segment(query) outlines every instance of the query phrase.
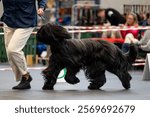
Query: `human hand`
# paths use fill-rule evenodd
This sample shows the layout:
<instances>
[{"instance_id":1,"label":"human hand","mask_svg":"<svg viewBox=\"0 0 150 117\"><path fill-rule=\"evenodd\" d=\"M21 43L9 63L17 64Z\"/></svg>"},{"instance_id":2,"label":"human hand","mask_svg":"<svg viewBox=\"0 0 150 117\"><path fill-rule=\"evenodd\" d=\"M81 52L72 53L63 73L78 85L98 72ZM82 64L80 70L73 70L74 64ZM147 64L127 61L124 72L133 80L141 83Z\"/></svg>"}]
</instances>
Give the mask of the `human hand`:
<instances>
[{"instance_id":1,"label":"human hand","mask_svg":"<svg viewBox=\"0 0 150 117\"><path fill-rule=\"evenodd\" d=\"M125 26L124 24L119 24L119 28L120 26L121 28Z\"/></svg>"},{"instance_id":2,"label":"human hand","mask_svg":"<svg viewBox=\"0 0 150 117\"><path fill-rule=\"evenodd\" d=\"M37 11L37 13L40 17L41 16L45 13L44 12L43 8L39 8Z\"/></svg>"},{"instance_id":3,"label":"human hand","mask_svg":"<svg viewBox=\"0 0 150 117\"><path fill-rule=\"evenodd\" d=\"M112 25L109 23L105 23L104 26L107 27L108 27Z\"/></svg>"}]
</instances>

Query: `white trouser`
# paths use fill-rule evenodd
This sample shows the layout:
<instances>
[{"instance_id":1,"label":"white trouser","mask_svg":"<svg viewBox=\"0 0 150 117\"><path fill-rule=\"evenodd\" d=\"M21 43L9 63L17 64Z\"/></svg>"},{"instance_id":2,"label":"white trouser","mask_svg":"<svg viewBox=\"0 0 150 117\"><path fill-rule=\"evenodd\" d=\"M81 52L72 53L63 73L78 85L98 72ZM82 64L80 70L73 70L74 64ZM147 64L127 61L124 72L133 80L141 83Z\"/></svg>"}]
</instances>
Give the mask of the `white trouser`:
<instances>
[{"instance_id":1,"label":"white trouser","mask_svg":"<svg viewBox=\"0 0 150 117\"><path fill-rule=\"evenodd\" d=\"M130 33L126 35L125 38L125 42L123 43L130 43L128 44L133 43L138 43L138 39L134 38L133 34L131 33Z\"/></svg>"},{"instance_id":2,"label":"white trouser","mask_svg":"<svg viewBox=\"0 0 150 117\"><path fill-rule=\"evenodd\" d=\"M16 81L20 81L21 80L21 76L26 74L27 72L27 67L26 60L24 54L24 52L22 50L25 46L34 28L33 27L29 28L12 28L8 27L5 23L4 27L4 31L5 45L6 50L8 59L8 61L10 64L15 75L15 79Z\"/></svg>"}]
</instances>

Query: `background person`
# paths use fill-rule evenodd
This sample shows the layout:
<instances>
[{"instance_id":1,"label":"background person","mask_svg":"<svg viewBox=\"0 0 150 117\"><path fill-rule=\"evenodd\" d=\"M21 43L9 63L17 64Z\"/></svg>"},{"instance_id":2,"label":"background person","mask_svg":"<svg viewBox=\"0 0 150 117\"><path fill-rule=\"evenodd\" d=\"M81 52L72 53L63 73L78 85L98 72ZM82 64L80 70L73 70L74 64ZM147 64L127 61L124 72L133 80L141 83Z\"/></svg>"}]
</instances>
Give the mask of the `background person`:
<instances>
[{"instance_id":1,"label":"background person","mask_svg":"<svg viewBox=\"0 0 150 117\"><path fill-rule=\"evenodd\" d=\"M137 41L133 43L138 47L138 56L139 58L144 57L146 57L146 55L149 51L150 53L150 30L146 30L143 37L139 40L141 41ZM133 44L132 40L131 42L127 43L126 44L127 51L126 52L130 51L129 50L129 47L132 42Z\"/></svg>"},{"instance_id":2,"label":"background person","mask_svg":"<svg viewBox=\"0 0 150 117\"><path fill-rule=\"evenodd\" d=\"M125 24L126 20L118 11L112 8L108 8L106 9L99 9L98 14L98 16L102 18L103 19L107 19L110 23L111 25L118 26L120 24Z\"/></svg>"},{"instance_id":3,"label":"background person","mask_svg":"<svg viewBox=\"0 0 150 117\"><path fill-rule=\"evenodd\" d=\"M137 43L140 49L144 51L150 52L150 30L146 30L142 39L139 41Z\"/></svg>"},{"instance_id":4,"label":"background person","mask_svg":"<svg viewBox=\"0 0 150 117\"><path fill-rule=\"evenodd\" d=\"M128 51L129 47L128 43L132 43L131 42L135 43L139 40L138 39L139 30L131 30L133 29L129 30L121 31L122 38L125 39L124 44L122 46L122 51L125 53ZM125 26L129 27L134 26L132 27L137 27L138 26L138 22L136 14L133 13L129 13L127 17L127 22L126 20Z\"/></svg>"}]
</instances>

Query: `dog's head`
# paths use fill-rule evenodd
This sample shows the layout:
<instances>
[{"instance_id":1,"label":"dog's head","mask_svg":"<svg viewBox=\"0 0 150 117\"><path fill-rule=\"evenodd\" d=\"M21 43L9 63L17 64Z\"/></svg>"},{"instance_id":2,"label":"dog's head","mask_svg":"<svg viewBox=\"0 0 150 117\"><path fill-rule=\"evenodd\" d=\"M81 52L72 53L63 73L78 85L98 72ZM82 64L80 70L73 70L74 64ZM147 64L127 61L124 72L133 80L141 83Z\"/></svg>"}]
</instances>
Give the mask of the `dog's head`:
<instances>
[{"instance_id":1,"label":"dog's head","mask_svg":"<svg viewBox=\"0 0 150 117\"><path fill-rule=\"evenodd\" d=\"M68 33L66 29L61 26L57 25L54 25L49 23L47 24L42 26L37 33L37 40L39 40L39 41L44 43L50 45L53 43L61 42L65 39L70 39L71 37L69 33Z\"/></svg>"}]
</instances>

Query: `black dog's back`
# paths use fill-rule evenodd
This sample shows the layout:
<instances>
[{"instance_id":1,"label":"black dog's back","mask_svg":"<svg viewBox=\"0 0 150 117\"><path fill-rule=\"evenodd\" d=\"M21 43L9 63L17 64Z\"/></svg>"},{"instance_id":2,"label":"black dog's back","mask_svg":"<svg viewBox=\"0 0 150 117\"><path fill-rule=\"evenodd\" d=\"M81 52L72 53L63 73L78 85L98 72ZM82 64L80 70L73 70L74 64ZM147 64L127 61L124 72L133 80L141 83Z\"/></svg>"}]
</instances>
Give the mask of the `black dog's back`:
<instances>
[{"instance_id":1,"label":"black dog's back","mask_svg":"<svg viewBox=\"0 0 150 117\"><path fill-rule=\"evenodd\" d=\"M82 59L84 59L81 61L86 61L87 65L88 64L93 62L93 60L102 61L106 63L107 64L114 62L116 59L116 57L118 53L118 49L115 45L108 42L102 40L96 41L89 39L81 40L75 39L77 40L73 39L75 40L67 40L67 44L66 42L68 48L68 52L70 56L75 57ZM90 63L87 63L88 62Z\"/></svg>"}]
</instances>

